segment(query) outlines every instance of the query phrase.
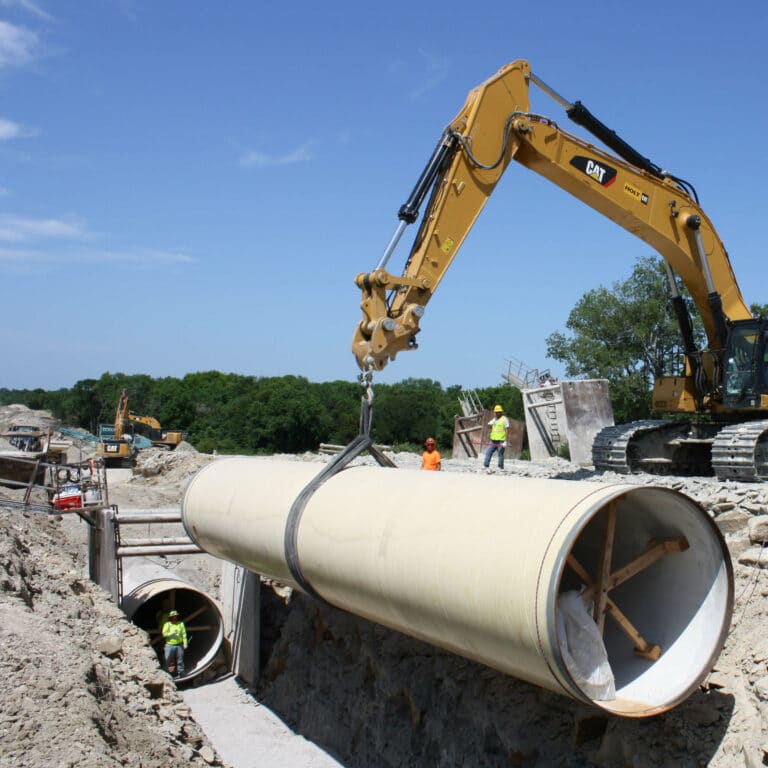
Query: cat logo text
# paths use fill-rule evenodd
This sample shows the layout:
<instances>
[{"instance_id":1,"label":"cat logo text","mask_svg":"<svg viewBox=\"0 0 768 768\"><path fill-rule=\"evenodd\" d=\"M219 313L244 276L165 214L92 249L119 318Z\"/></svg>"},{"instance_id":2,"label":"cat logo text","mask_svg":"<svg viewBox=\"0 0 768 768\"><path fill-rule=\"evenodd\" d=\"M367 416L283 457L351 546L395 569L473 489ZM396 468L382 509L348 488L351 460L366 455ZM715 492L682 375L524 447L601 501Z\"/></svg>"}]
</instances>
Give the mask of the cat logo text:
<instances>
[{"instance_id":1,"label":"cat logo text","mask_svg":"<svg viewBox=\"0 0 768 768\"><path fill-rule=\"evenodd\" d=\"M604 187L608 187L615 181L617 173L616 169L587 157L577 155L571 159L570 164Z\"/></svg>"}]
</instances>

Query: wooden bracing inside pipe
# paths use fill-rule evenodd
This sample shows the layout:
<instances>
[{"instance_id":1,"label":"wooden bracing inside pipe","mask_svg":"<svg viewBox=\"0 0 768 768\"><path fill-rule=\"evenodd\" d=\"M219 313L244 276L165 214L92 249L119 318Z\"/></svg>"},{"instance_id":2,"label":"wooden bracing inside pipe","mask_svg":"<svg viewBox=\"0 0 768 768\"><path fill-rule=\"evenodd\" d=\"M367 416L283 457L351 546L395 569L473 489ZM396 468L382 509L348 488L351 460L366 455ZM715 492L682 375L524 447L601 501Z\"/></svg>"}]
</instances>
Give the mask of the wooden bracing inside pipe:
<instances>
[{"instance_id":1,"label":"wooden bracing inside pipe","mask_svg":"<svg viewBox=\"0 0 768 768\"><path fill-rule=\"evenodd\" d=\"M629 563L611 573L611 565L616 525L616 501L612 501L608 507L603 531L597 576L594 580L572 554L567 555L567 563L587 586L582 596L585 601L592 599L594 606L593 617L601 633L604 633L605 615L609 614L633 643L635 653L639 656L654 661L660 657L662 650L659 646L646 641L639 632L608 595L608 592L649 567L658 560L669 554L685 551L689 546L686 537L673 537L650 540L645 551Z\"/></svg>"}]
</instances>

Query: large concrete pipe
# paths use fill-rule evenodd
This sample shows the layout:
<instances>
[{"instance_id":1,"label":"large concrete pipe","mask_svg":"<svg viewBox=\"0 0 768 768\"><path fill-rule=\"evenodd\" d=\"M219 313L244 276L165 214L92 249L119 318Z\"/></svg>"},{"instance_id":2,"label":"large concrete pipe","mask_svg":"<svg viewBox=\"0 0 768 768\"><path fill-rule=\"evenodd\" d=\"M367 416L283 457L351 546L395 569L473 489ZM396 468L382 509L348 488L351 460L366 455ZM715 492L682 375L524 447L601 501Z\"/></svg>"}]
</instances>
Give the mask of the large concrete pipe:
<instances>
[{"instance_id":1,"label":"large concrete pipe","mask_svg":"<svg viewBox=\"0 0 768 768\"><path fill-rule=\"evenodd\" d=\"M182 519L189 536L207 552L298 588L300 582L328 603L551 690L565 694L620 716L643 717L665 711L685 699L712 667L723 646L733 609L733 576L728 552L717 528L699 504L676 491L655 487L354 467L333 476L310 496L300 519L288 518L295 499L318 472L317 465L267 458L236 458L212 463L192 478L182 503ZM615 698L595 697L569 664L570 651L558 637L558 596L586 585L596 604L609 609L604 626L604 649L615 679ZM295 557L301 566L298 577L287 552L286 523L295 526Z\"/></svg>"},{"instance_id":2,"label":"large concrete pipe","mask_svg":"<svg viewBox=\"0 0 768 768\"><path fill-rule=\"evenodd\" d=\"M150 561L133 558L130 562L123 560L123 597L121 606L127 617L135 624L149 633L151 642L162 662L163 646L158 624L162 612L177 609L187 628L189 643L185 656L185 674L177 678L178 682L188 681L200 675L210 667L220 650L224 636L222 615L216 601L204 592L185 581L168 575L168 571Z\"/></svg>"}]
</instances>

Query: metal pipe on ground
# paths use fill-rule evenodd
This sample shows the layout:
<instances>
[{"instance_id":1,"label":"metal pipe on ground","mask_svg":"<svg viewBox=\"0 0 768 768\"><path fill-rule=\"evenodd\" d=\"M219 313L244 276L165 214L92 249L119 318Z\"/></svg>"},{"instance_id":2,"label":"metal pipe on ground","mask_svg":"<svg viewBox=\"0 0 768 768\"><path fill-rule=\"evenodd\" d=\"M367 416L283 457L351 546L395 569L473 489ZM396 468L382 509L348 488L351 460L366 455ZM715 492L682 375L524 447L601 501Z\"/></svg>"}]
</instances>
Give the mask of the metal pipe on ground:
<instances>
[{"instance_id":1,"label":"metal pipe on ground","mask_svg":"<svg viewBox=\"0 0 768 768\"><path fill-rule=\"evenodd\" d=\"M185 544L177 545L160 544L144 546L134 545L126 545L118 547L116 551L117 556L122 558L129 557L163 556L177 554L197 554L202 552L201 548L193 543L189 542Z\"/></svg>"},{"instance_id":2,"label":"metal pipe on ground","mask_svg":"<svg viewBox=\"0 0 768 768\"><path fill-rule=\"evenodd\" d=\"M121 539L121 547L129 548L142 547L185 546L195 546L187 536L180 536L176 537L149 537L129 539Z\"/></svg>"},{"instance_id":3,"label":"metal pipe on ground","mask_svg":"<svg viewBox=\"0 0 768 768\"><path fill-rule=\"evenodd\" d=\"M311 495L296 526L296 553L303 577L292 574L285 552L286 527L294 500L317 473L317 465L267 458L234 458L209 464L190 481L182 505L183 524L190 537L208 552L299 589L301 577L324 601L347 611L622 717L645 717L664 712L686 699L711 669L724 644L733 609L733 576L729 555L720 532L699 504L679 492L659 487L352 467L330 478ZM604 646L615 681L615 698L599 700L575 673L558 629L560 595L583 587L604 612Z\"/></svg>"},{"instance_id":4,"label":"metal pipe on ground","mask_svg":"<svg viewBox=\"0 0 768 768\"><path fill-rule=\"evenodd\" d=\"M181 522L181 515L180 510L176 511L163 513L118 513L116 516L116 521L118 525L123 524L139 524L162 523L176 523Z\"/></svg>"},{"instance_id":5,"label":"metal pipe on ground","mask_svg":"<svg viewBox=\"0 0 768 768\"><path fill-rule=\"evenodd\" d=\"M177 678L177 682L192 680L210 667L220 650L224 634L221 611L215 600L204 592L183 580L168 576L167 570L150 561L132 560L123 564L123 597L121 606L127 617L135 624L149 633L151 642L162 664L163 648L159 625L161 614L176 608L186 626L190 645L185 653L185 674Z\"/></svg>"}]
</instances>

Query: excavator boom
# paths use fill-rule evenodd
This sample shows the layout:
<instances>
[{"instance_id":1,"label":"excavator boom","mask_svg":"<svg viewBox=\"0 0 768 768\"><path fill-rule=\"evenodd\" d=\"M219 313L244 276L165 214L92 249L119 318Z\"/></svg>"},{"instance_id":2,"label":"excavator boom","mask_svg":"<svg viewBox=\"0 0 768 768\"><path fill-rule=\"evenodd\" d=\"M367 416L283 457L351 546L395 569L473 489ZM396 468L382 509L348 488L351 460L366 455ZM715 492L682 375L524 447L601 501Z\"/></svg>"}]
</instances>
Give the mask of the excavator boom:
<instances>
[{"instance_id":1,"label":"excavator boom","mask_svg":"<svg viewBox=\"0 0 768 768\"><path fill-rule=\"evenodd\" d=\"M531 73L529 62L518 60L502 68L498 73L471 91L463 108L442 134L438 147L408 202L400 210L399 240L403 222L413 222L431 183L431 194L414 243L401 276L396 276L385 270L391 247L373 272L358 274L356 281L362 292L363 319L353 337L353 351L361 368L382 369L400 350L413 348L424 309L506 169L513 160L544 177L652 246L681 278L699 310L711 348L724 348L726 333L724 317L733 320L752 318L740 291L724 247L710 221L683 183L640 155L577 102L569 104ZM565 106L567 113L638 163L634 164L561 129L553 120L530 112L529 89L532 81Z\"/></svg>"},{"instance_id":2,"label":"excavator boom","mask_svg":"<svg viewBox=\"0 0 768 768\"><path fill-rule=\"evenodd\" d=\"M672 305L680 323L686 375L658 378L654 384L654 409L671 413L709 413L722 422L705 437L674 438L678 444L718 443L717 429L737 416L750 422L768 415L768 321L753 317L743 297L724 246L691 185L646 158L595 117L581 102L568 102L532 73L529 62L517 59L470 92L462 109L443 131L436 148L406 203L398 211L400 222L375 269L357 276L363 316L353 335L352 351L366 378L387 365L400 351L414 349L425 309L484 206L512 161L542 176L651 246L667 264ZM755 459L746 456L759 443L768 442L768 420L764 431L754 427L744 446L715 451L722 476L743 476L737 465L747 462L757 476L768 476L768 450L762 467L755 469ZM564 108L567 116L593 134L609 151L562 129L553 119L531 111L529 95L533 83ZM389 270L387 266L407 226L417 221L421 207L425 208L401 275ZM678 279L684 284L698 310L707 338L707 349L698 350ZM616 435L602 436L606 452L617 442L639 439L634 432L617 428ZM657 436L662 427L656 423L635 432ZM702 466L698 459L682 462ZM673 469L682 464L668 461Z\"/></svg>"}]
</instances>

